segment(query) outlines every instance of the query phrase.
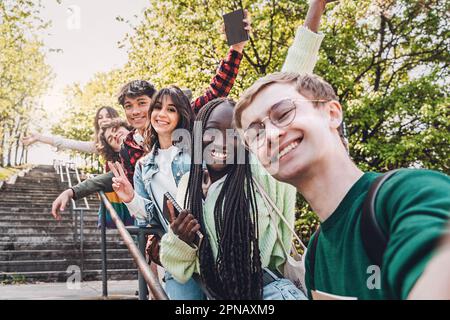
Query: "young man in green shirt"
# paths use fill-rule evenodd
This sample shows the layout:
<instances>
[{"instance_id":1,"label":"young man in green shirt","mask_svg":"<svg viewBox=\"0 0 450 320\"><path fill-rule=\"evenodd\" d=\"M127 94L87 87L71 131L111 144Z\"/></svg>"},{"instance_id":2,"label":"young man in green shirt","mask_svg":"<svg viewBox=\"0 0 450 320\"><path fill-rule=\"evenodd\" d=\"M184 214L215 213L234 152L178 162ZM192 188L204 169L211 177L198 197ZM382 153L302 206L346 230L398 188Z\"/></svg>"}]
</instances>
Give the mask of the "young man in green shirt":
<instances>
[{"instance_id":1,"label":"young man in green shirt","mask_svg":"<svg viewBox=\"0 0 450 320\"><path fill-rule=\"evenodd\" d=\"M342 132L343 110L330 84L315 75L302 75L291 73L275 73L260 79L243 94L235 110L235 122L248 148L257 155L263 165L278 180L292 184L301 193L321 219L321 231L317 239L313 260L310 249L306 256L306 282L309 298L329 298L335 296L365 299L447 298L449 283L438 281L440 274L425 272L430 261L435 259L436 245L445 232L445 228L450 216L450 177L431 170L401 169L381 185L375 203L375 217L381 229L388 237L387 246L383 253L381 266L376 265L369 257L362 239L363 235L360 229L362 206L371 185L380 174L372 172L363 172L354 164L348 154L346 141ZM447 266L434 269L443 276L450 270L450 261L443 259ZM430 283L434 283L433 290L429 289ZM309 244L314 243L317 233Z\"/></svg>"}]
</instances>

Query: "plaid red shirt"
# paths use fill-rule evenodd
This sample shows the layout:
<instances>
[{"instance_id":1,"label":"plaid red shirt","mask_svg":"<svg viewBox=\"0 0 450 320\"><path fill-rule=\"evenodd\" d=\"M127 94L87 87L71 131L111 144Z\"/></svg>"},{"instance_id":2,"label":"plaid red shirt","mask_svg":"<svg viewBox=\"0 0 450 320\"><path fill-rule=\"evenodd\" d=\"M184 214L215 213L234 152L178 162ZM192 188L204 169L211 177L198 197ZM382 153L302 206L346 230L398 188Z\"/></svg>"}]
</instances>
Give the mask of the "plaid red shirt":
<instances>
[{"instance_id":1,"label":"plaid red shirt","mask_svg":"<svg viewBox=\"0 0 450 320\"><path fill-rule=\"evenodd\" d=\"M216 72L216 75L212 79L209 87L202 96L198 97L191 105L193 110L196 115L200 109L210 101L220 97L227 97L233 86L238 73L239 68L243 55L237 51L230 49L225 59L222 60Z\"/></svg>"},{"instance_id":2,"label":"plaid red shirt","mask_svg":"<svg viewBox=\"0 0 450 320\"><path fill-rule=\"evenodd\" d=\"M230 50L226 58L221 61L215 75L212 79L210 84L203 95L194 100L191 104L194 113L198 113L199 110L210 101L220 97L225 97L228 95L232 88L236 79L243 54L231 49ZM136 143L133 137L136 131L137 130L132 130L127 136L123 143L120 155L121 162L128 179L132 185L134 185L133 180L135 166L138 160L144 155L144 151L143 147Z\"/></svg>"}]
</instances>

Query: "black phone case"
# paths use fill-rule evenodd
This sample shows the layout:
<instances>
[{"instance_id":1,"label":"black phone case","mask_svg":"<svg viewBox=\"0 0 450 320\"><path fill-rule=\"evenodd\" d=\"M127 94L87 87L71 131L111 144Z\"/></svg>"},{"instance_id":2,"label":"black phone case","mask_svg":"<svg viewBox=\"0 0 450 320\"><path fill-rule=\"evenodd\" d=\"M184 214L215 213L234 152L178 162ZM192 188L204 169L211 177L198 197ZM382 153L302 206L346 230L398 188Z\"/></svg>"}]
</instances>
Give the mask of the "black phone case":
<instances>
[{"instance_id":1,"label":"black phone case","mask_svg":"<svg viewBox=\"0 0 450 320\"><path fill-rule=\"evenodd\" d=\"M168 192L164 194L163 203L163 216L168 220L166 221L170 221L170 217L169 210L167 204L167 200L171 201L172 205L173 204L175 212L175 217L178 217L179 214L182 209L181 208L172 196Z\"/></svg>"},{"instance_id":2,"label":"black phone case","mask_svg":"<svg viewBox=\"0 0 450 320\"><path fill-rule=\"evenodd\" d=\"M245 26L243 21L244 17L244 10L240 9L233 12L223 15L225 26L225 30L227 38L228 45L233 45L245 41L249 40L248 32L244 28Z\"/></svg>"}]
</instances>

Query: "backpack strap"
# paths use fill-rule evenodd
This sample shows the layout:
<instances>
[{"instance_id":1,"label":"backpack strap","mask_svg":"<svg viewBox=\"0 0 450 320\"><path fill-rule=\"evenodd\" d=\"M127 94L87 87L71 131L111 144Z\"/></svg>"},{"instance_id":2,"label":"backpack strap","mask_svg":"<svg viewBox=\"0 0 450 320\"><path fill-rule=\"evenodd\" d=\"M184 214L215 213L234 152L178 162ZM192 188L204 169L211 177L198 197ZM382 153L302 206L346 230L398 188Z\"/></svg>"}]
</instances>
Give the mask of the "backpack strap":
<instances>
[{"instance_id":1,"label":"backpack strap","mask_svg":"<svg viewBox=\"0 0 450 320\"><path fill-rule=\"evenodd\" d=\"M315 273L315 255L318 242L319 236L321 232L321 228L320 225L315 233L313 241L310 248L308 248L310 265L311 281L310 288L311 290L315 290L315 283L314 279Z\"/></svg>"},{"instance_id":2,"label":"backpack strap","mask_svg":"<svg viewBox=\"0 0 450 320\"><path fill-rule=\"evenodd\" d=\"M381 267L384 253L386 249L389 238L389 235L382 230L376 218L375 206L377 193L385 181L386 181L398 171L398 169L388 172L378 177L372 184L370 188L363 204L360 228L362 241L366 252L372 262Z\"/></svg>"}]
</instances>

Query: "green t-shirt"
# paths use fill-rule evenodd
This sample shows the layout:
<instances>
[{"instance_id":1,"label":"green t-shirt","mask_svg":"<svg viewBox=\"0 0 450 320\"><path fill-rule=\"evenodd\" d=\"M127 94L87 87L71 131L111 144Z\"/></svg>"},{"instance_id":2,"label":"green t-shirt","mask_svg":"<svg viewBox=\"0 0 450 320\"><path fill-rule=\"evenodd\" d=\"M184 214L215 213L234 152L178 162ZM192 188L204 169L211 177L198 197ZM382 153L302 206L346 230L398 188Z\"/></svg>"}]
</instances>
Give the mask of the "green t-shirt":
<instances>
[{"instance_id":1,"label":"green t-shirt","mask_svg":"<svg viewBox=\"0 0 450 320\"><path fill-rule=\"evenodd\" d=\"M363 246L360 229L360 219L363 203L371 184L380 174L371 172L365 173L352 187L332 215L322 223L316 250L315 267L314 276L310 271L310 258L308 253L306 259L306 283L310 299L311 297L311 279L313 275L316 290L336 295L356 297L360 299L405 299L425 268L433 253L436 242L444 232L450 217L450 178L444 174L428 170L402 169L384 183L377 195L375 208L378 222L383 230L389 234L389 242L383 257L383 262L379 273L370 261Z\"/></svg>"}]
</instances>

